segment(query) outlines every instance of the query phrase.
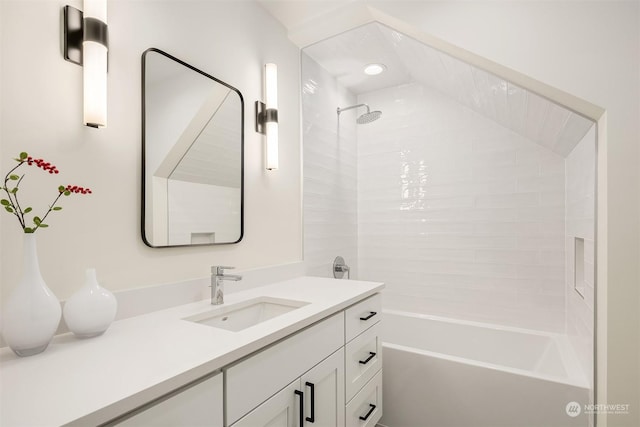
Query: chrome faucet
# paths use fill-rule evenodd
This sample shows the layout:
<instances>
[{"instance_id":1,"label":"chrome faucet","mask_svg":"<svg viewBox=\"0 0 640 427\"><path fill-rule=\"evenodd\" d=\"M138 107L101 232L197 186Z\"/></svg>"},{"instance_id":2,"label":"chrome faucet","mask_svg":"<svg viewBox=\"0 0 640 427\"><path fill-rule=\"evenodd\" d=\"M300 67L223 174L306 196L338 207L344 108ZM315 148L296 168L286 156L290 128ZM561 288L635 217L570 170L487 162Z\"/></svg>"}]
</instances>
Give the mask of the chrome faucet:
<instances>
[{"instance_id":1,"label":"chrome faucet","mask_svg":"<svg viewBox=\"0 0 640 427\"><path fill-rule=\"evenodd\" d=\"M225 275L224 272L225 269L232 269L235 267L219 266L211 266L211 305L219 305L224 303L224 281L226 280L237 281L242 280L242 276L238 275Z\"/></svg>"}]
</instances>

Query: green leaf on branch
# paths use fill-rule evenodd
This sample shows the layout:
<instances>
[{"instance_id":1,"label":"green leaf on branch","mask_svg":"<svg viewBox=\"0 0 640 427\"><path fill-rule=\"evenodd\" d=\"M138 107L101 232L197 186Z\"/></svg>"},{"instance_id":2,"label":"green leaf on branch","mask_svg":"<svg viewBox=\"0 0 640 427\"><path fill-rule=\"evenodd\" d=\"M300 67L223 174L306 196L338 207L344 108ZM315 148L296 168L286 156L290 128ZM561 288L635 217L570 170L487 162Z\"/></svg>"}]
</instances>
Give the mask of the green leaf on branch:
<instances>
[{"instance_id":1,"label":"green leaf on branch","mask_svg":"<svg viewBox=\"0 0 640 427\"><path fill-rule=\"evenodd\" d=\"M33 229L29 227L25 227L24 230L25 233L33 233L34 231Z\"/></svg>"},{"instance_id":2,"label":"green leaf on branch","mask_svg":"<svg viewBox=\"0 0 640 427\"><path fill-rule=\"evenodd\" d=\"M65 187L61 185L61 186L58 187L58 191L62 193L63 192L65 191Z\"/></svg>"},{"instance_id":3,"label":"green leaf on branch","mask_svg":"<svg viewBox=\"0 0 640 427\"><path fill-rule=\"evenodd\" d=\"M38 226L42 225L41 224L41 218L37 216L36 215L33 219L34 224L36 224Z\"/></svg>"},{"instance_id":4,"label":"green leaf on branch","mask_svg":"<svg viewBox=\"0 0 640 427\"><path fill-rule=\"evenodd\" d=\"M9 179L12 180L19 180L20 177L17 175L13 174L9 176Z\"/></svg>"},{"instance_id":5,"label":"green leaf on branch","mask_svg":"<svg viewBox=\"0 0 640 427\"><path fill-rule=\"evenodd\" d=\"M28 156L29 155L25 152L21 152L19 157L20 157L21 160L23 160L27 158Z\"/></svg>"},{"instance_id":6,"label":"green leaf on branch","mask_svg":"<svg viewBox=\"0 0 640 427\"><path fill-rule=\"evenodd\" d=\"M42 223L38 225L40 226L39 227L43 228L47 228L49 226L46 224Z\"/></svg>"},{"instance_id":7,"label":"green leaf on branch","mask_svg":"<svg viewBox=\"0 0 640 427\"><path fill-rule=\"evenodd\" d=\"M62 207L56 206L57 207L53 207L52 210L54 211L58 211L62 210Z\"/></svg>"},{"instance_id":8,"label":"green leaf on branch","mask_svg":"<svg viewBox=\"0 0 640 427\"><path fill-rule=\"evenodd\" d=\"M32 211L32 208L31 207L27 207L24 211L24 213L28 213Z\"/></svg>"},{"instance_id":9,"label":"green leaf on branch","mask_svg":"<svg viewBox=\"0 0 640 427\"><path fill-rule=\"evenodd\" d=\"M14 211L11 207L7 206L5 206L5 210L9 212L10 213L14 213Z\"/></svg>"},{"instance_id":10,"label":"green leaf on branch","mask_svg":"<svg viewBox=\"0 0 640 427\"><path fill-rule=\"evenodd\" d=\"M17 187L16 187L12 189L11 192L12 194L16 194L18 192L19 188Z\"/></svg>"},{"instance_id":11,"label":"green leaf on branch","mask_svg":"<svg viewBox=\"0 0 640 427\"><path fill-rule=\"evenodd\" d=\"M3 200L0 200L0 204L4 206L9 206L10 204L11 203L7 200L5 199L1 199Z\"/></svg>"},{"instance_id":12,"label":"green leaf on branch","mask_svg":"<svg viewBox=\"0 0 640 427\"><path fill-rule=\"evenodd\" d=\"M67 190L68 191L64 191L64 196L68 196L72 193L71 192Z\"/></svg>"}]
</instances>

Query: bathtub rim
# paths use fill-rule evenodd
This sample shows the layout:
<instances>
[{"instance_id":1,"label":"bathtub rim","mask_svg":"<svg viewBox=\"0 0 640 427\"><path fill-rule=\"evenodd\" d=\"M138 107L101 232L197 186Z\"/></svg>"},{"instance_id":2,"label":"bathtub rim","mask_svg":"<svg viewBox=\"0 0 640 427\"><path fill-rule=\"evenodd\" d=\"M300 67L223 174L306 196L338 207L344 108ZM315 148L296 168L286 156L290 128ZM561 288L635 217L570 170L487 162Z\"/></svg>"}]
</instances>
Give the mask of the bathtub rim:
<instances>
[{"instance_id":1,"label":"bathtub rim","mask_svg":"<svg viewBox=\"0 0 640 427\"><path fill-rule=\"evenodd\" d=\"M486 323L475 321L449 318L441 316L389 309L382 309L383 321L386 314L447 323L457 324L523 334L547 337L551 339L558 348L563 366L567 375L561 376L545 374L523 369L515 368L502 365L478 361L463 357L413 347L386 341L383 335L382 346L394 349L456 362L517 375L521 375L545 381L570 385L588 390L592 389L587 377L578 366L572 365L578 363L577 357L568 342L568 336L560 333L531 330L524 328Z\"/></svg>"}]
</instances>

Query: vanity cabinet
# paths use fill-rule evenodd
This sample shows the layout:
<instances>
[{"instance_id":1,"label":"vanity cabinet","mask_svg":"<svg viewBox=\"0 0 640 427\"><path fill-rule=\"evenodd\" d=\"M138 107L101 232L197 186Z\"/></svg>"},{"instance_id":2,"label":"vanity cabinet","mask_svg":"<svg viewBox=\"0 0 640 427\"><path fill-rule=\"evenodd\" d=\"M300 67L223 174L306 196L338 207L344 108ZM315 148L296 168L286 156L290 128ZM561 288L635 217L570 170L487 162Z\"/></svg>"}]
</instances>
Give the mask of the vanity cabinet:
<instances>
[{"instance_id":1,"label":"vanity cabinet","mask_svg":"<svg viewBox=\"0 0 640 427\"><path fill-rule=\"evenodd\" d=\"M382 416L382 344L379 332L379 321L381 317L381 298L378 293L368 298L225 369L226 425L232 427L315 427L374 426Z\"/></svg>"},{"instance_id":2,"label":"vanity cabinet","mask_svg":"<svg viewBox=\"0 0 640 427\"><path fill-rule=\"evenodd\" d=\"M166 427L185 426L196 427L200 426L215 427L223 427L223 374L219 372L211 376L204 378L177 390L159 399L107 424L107 426L130 427Z\"/></svg>"},{"instance_id":3,"label":"vanity cabinet","mask_svg":"<svg viewBox=\"0 0 640 427\"><path fill-rule=\"evenodd\" d=\"M382 416L382 346L379 330L381 315L381 296L376 294L223 368L222 371L190 384L109 423L110 426L129 427L149 426L276 427L373 427Z\"/></svg>"}]
</instances>

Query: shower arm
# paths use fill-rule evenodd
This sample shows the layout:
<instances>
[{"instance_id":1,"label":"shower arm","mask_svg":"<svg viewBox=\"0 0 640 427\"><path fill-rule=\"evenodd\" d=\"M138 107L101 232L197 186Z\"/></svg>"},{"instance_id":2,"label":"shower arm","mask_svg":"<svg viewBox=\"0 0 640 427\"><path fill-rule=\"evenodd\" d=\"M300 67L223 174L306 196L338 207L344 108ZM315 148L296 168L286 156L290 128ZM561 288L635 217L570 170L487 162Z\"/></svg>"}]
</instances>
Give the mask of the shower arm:
<instances>
[{"instance_id":1,"label":"shower arm","mask_svg":"<svg viewBox=\"0 0 640 427\"><path fill-rule=\"evenodd\" d=\"M370 107L366 104L362 103L364 104L358 104L356 105L343 108L338 107L337 110L337 112L338 116L341 112L348 110L353 109L364 106L367 110L367 113L370 113Z\"/></svg>"}]
</instances>

